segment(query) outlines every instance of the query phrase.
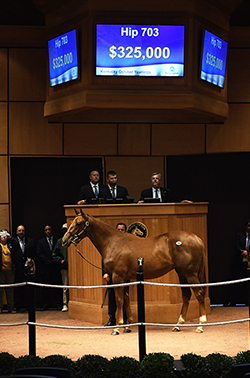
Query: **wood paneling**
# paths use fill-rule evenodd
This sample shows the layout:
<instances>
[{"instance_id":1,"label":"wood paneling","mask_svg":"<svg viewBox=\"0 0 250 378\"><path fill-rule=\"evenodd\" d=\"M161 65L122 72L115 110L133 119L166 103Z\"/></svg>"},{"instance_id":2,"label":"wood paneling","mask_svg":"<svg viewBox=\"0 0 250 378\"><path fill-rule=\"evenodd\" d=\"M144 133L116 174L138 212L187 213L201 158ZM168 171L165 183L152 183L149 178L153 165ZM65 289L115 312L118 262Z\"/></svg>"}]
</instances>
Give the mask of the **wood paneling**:
<instances>
[{"instance_id":1,"label":"wood paneling","mask_svg":"<svg viewBox=\"0 0 250 378\"><path fill-rule=\"evenodd\" d=\"M9 205L2 205L1 203L0 208L0 229L6 229L10 230L9 217Z\"/></svg>"},{"instance_id":2,"label":"wood paneling","mask_svg":"<svg viewBox=\"0 0 250 378\"><path fill-rule=\"evenodd\" d=\"M8 161L7 156L0 156L0 168L1 176L0 195L0 203L8 203L9 199L8 190Z\"/></svg>"},{"instance_id":3,"label":"wood paneling","mask_svg":"<svg viewBox=\"0 0 250 378\"><path fill-rule=\"evenodd\" d=\"M250 151L250 135L249 131L250 127L250 104L230 104L230 116L228 120L222 125L207 125L207 153L234 152L246 151Z\"/></svg>"},{"instance_id":4,"label":"wood paneling","mask_svg":"<svg viewBox=\"0 0 250 378\"><path fill-rule=\"evenodd\" d=\"M6 101L7 99L7 49L3 48L1 48L0 51L0 68L1 66L0 75L0 84L1 82L0 89L0 101Z\"/></svg>"},{"instance_id":5,"label":"wood paneling","mask_svg":"<svg viewBox=\"0 0 250 378\"><path fill-rule=\"evenodd\" d=\"M117 155L117 124L67 124L64 128L64 153L67 155L80 155L84 156L89 155Z\"/></svg>"},{"instance_id":6,"label":"wood paneling","mask_svg":"<svg viewBox=\"0 0 250 378\"><path fill-rule=\"evenodd\" d=\"M49 124L43 116L43 103L27 102L29 103L10 103L9 108L10 111L9 116L9 146L10 154L24 154L29 155L33 154L42 155L62 155L62 124Z\"/></svg>"},{"instance_id":7,"label":"wood paneling","mask_svg":"<svg viewBox=\"0 0 250 378\"><path fill-rule=\"evenodd\" d=\"M46 93L46 49L39 49L35 48L27 49L17 49L9 49L9 97L11 101L44 101Z\"/></svg>"},{"instance_id":8,"label":"wood paneling","mask_svg":"<svg viewBox=\"0 0 250 378\"><path fill-rule=\"evenodd\" d=\"M1 134L0 141L0 154L7 154L7 102L2 102L4 103L0 103L0 136Z\"/></svg>"},{"instance_id":9,"label":"wood paneling","mask_svg":"<svg viewBox=\"0 0 250 378\"><path fill-rule=\"evenodd\" d=\"M250 102L250 92L249 90L250 84L249 65L250 57L250 49L229 49L228 54L228 102Z\"/></svg>"},{"instance_id":10,"label":"wood paneling","mask_svg":"<svg viewBox=\"0 0 250 378\"><path fill-rule=\"evenodd\" d=\"M150 155L150 124L120 124L118 127L118 155Z\"/></svg>"},{"instance_id":11,"label":"wood paneling","mask_svg":"<svg viewBox=\"0 0 250 378\"><path fill-rule=\"evenodd\" d=\"M205 125L197 124L153 124L152 127L152 155L176 155L197 154L201 154L205 152Z\"/></svg>"},{"instance_id":12,"label":"wood paneling","mask_svg":"<svg viewBox=\"0 0 250 378\"><path fill-rule=\"evenodd\" d=\"M113 170L117 172L118 178L118 184L124 186L128 189L129 194L133 197L136 202L139 200L141 192L143 189L151 187L151 182L150 178L152 173L157 171L162 173L162 186L164 182L164 161L163 157L129 157L106 157L106 171Z\"/></svg>"}]
</instances>

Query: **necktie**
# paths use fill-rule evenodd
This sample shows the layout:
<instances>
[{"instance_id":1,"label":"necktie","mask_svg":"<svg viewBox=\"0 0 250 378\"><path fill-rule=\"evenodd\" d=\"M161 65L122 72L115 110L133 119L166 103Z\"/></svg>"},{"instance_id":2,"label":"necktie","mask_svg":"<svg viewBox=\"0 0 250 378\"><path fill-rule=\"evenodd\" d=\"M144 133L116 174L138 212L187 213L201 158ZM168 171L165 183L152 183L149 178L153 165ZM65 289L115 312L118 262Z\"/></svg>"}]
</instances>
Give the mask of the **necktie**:
<instances>
[{"instance_id":1,"label":"necktie","mask_svg":"<svg viewBox=\"0 0 250 378\"><path fill-rule=\"evenodd\" d=\"M115 198L115 192L114 188L111 188L112 199L113 198Z\"/></svg>"},{"instance_id":2,"label":"necktie","mask_svg":"<svg viewBox=\"0 0 250 378\"><path fill-rule=\"evenodd\" d=\"M98 190L96 185L94 185L94 190L96 198L98 198Z\"/></svg>"},{"instance_id":3,"label":"necktie","mask_svg":"<svg viewBox=\"0 0 250 378\"><path fill-rule=\"evenodd\" d=\"M22 253L24 254L25 249L25 245L23 240L20 240Z\"/></svg>"},{"instance_id":4,"label":"necktie","mask_svg":"<svg viewBox=\"0 0 250 378\"><path fill-rule=\"evenodd\" d=\"M159 198L158 191L158 189L155 189L155 198Z\"/></svg>"},{"instance_id":5,"label":"necktie","mask_svg":"<svg viewBox=\"0 0 250 378\"><path fill-rule=\"evenodd\" d=\"M49 243L50 249L52 252L52 239L49 238Z\"/></svg>"}]
</instances>

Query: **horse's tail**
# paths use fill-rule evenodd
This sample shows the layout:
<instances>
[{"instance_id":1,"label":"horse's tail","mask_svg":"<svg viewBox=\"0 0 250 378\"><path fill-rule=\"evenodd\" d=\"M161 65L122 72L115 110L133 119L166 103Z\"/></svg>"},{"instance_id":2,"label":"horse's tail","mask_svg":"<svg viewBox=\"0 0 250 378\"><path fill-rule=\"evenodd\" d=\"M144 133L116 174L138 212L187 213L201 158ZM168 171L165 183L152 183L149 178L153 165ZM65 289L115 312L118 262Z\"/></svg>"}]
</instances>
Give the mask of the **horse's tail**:
<instances>
[{"instance_id":1,"label":"horse's tail","mask_svg":"<svg viewBox=\"0 0 250 378\"><path fill-rule=\"evenodd\" d=\"M199 242L200 240L201 253L202 257L202 261L199 269L198 276L200 283L206 283L206 274L205 263L205 259L204 244L202 240L200 238Z\"/></svg>"}]
</instances>

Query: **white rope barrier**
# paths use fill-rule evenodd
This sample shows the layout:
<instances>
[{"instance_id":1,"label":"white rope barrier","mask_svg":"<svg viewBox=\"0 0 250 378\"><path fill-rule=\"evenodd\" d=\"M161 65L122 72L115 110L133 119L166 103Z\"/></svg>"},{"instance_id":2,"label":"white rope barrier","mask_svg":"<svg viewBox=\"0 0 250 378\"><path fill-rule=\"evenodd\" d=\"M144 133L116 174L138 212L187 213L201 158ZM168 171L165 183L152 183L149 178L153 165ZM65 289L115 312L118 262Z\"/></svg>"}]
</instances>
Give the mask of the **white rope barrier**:
<instances>
[{"instance_id":1,"label":"white rope barrier","mask_svg":"<svg viewBox=\"0 0 250 378\"><path fill-rule=\"evenodd\" d=\"M111 288L136 285L141 284L168 287L209 287L226 285L242 283L250 281L250 276L249 278L237 279L239 280L224 281L212 283L186 284L180 284L160 283L144 281L140 281L130 282L118 284L105 285L87 286L73 286L67 285L67 289L92 289L107 288ZM65 285L57 285L45 284L27 281L27 282L12 284L0 284L0 288L11 287L15 287L29 285L38 287L57 288L61 288L65 289Z\"/></svg>"}]
</instances>

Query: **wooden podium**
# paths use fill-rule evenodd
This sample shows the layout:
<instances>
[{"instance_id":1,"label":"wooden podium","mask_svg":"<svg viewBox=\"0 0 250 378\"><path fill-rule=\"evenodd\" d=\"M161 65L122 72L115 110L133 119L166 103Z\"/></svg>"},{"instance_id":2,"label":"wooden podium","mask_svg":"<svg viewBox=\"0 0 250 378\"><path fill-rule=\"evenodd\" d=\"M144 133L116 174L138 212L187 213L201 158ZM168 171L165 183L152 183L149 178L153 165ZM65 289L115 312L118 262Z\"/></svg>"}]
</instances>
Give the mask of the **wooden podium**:
<instances>
[{"instance_id":1,"label":"wooden podium","mask_svg":"<svg viewBox=\"0 0 250 378\"><path fill-rule=\"evenodd\" d=\"M128 226L132 223L141 222L148 228L148 236L155 236L173 230L182 230L195 233L205 242L205 253L206 273L208 278L207 247L207 215L208 203L193 203L189 204L181 203L160 203L158 204L134 204L90 205L83 206L71 205L65 205L65 211L68 227L76 215L75 210L80 210L106 223L115 228L118 222L124 222ZM102 275L101 266L101 256L89 239L85 238L78 245L78 249L85 259L80 256L72 244L69 248L69 286L90 286L105 285ZM181 288L175 287L166 287L145 285L145 316L146 322L163 323L176 323L179 316L182 304ZM100 288L98 289L70 289L69 318L79 319L98 324L105 324L108 320L108 296L102 309L101 307L106 289ZM174 270L165 275L149 281L163 283L179 283L178 276ZM192 293L187 318L192 319L199 317L198 302ZM137 291L136 286L130 286L130 294L132 313L135 321L137 321ZM207 291L205 302L208 315L210 311L210 302ZM87 260L98 267L91 266ZM140 257L140 250L137 255Z\"/></svg>"}]
</instances>

